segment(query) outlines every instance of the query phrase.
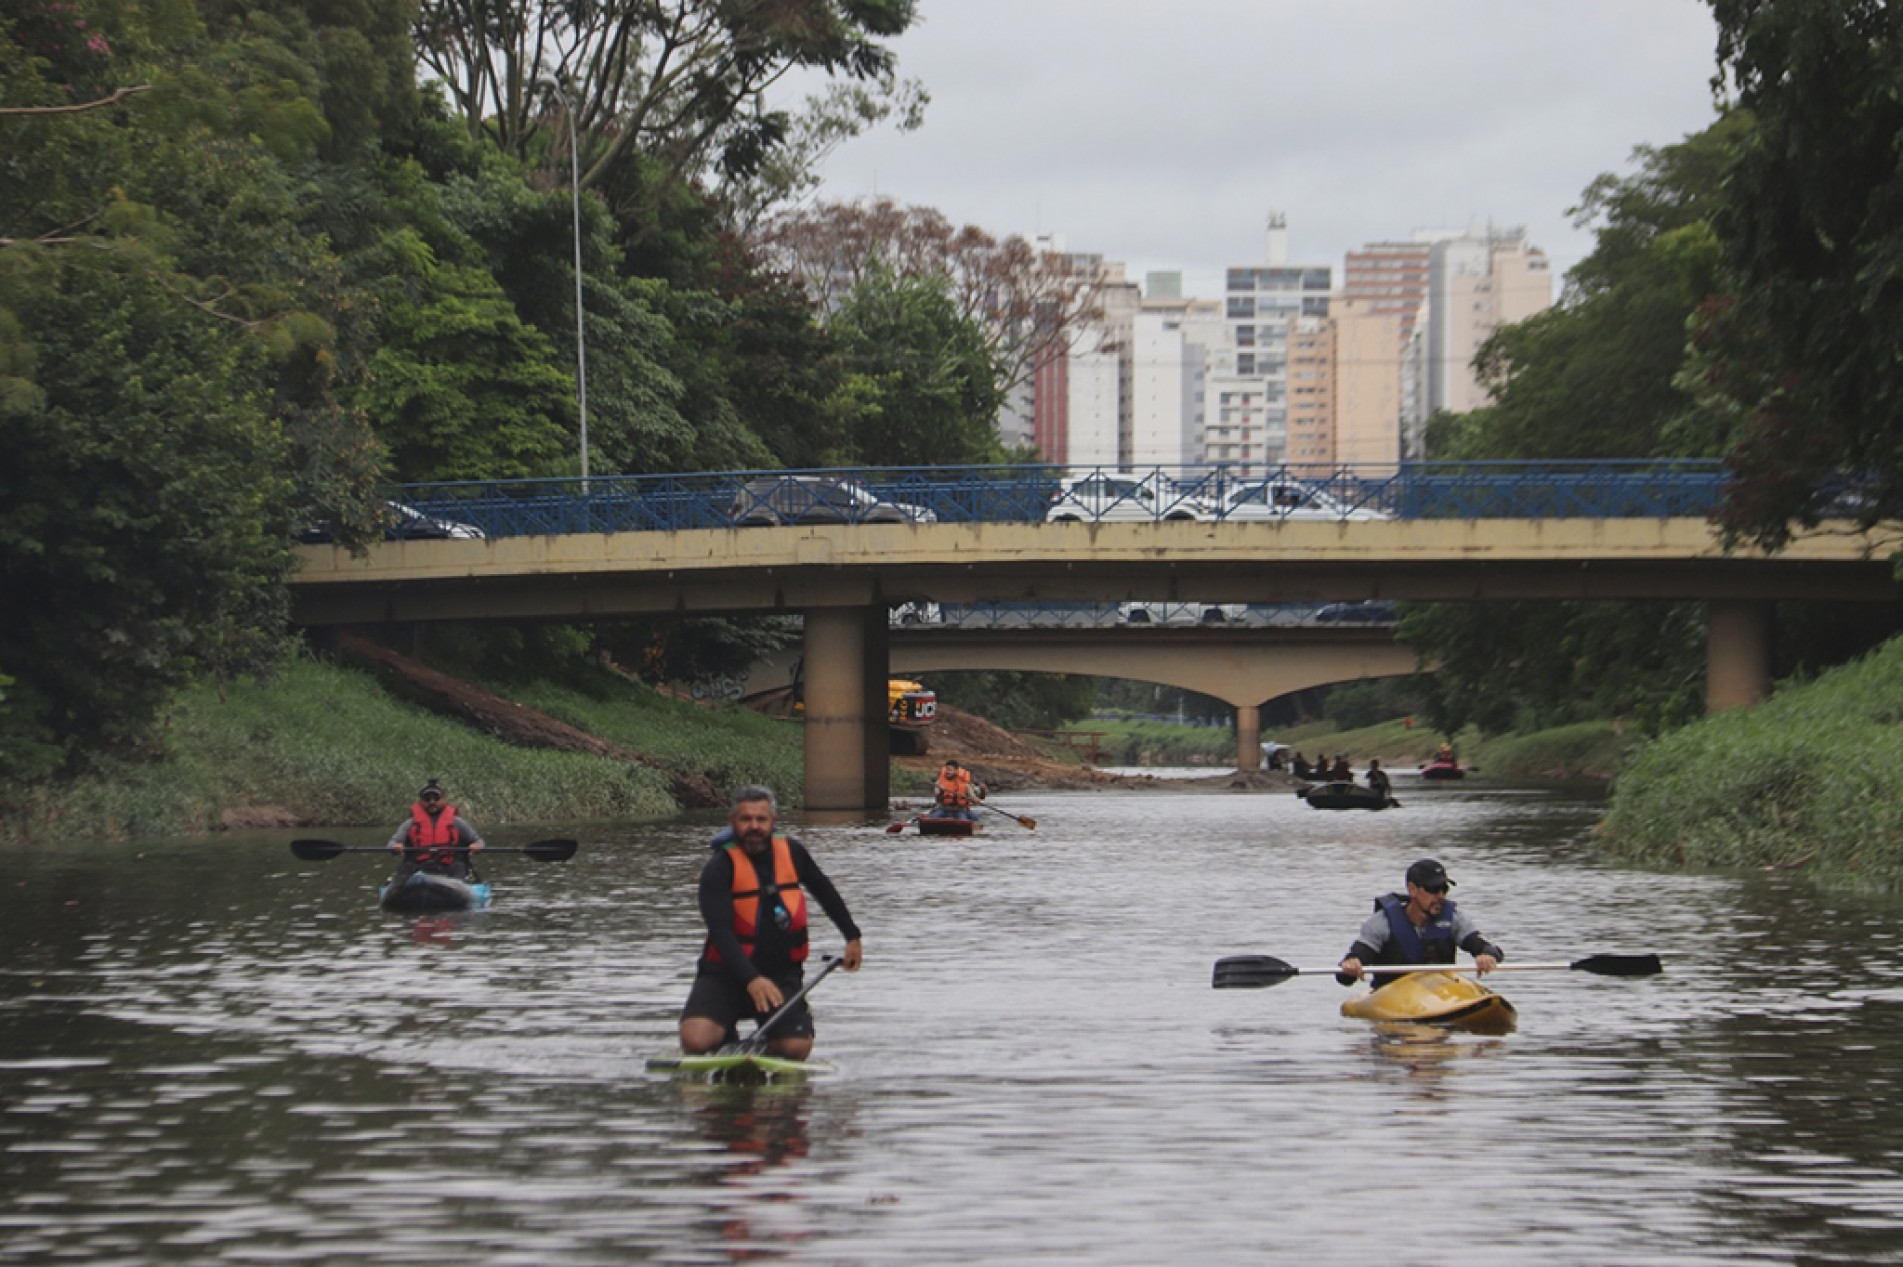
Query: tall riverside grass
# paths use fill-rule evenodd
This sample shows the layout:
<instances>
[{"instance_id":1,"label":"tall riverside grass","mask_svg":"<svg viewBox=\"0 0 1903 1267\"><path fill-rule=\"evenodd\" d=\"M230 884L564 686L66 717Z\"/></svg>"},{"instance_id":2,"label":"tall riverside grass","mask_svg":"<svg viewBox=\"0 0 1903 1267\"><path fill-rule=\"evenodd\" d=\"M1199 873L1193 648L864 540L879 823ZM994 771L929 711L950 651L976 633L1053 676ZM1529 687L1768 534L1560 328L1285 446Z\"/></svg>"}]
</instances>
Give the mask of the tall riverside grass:
<instances>
[{"instance_id":1,"label":"tall riverside grass","mask_svg":"<svg viewBox=\"0 0 1903 1267\"><path fill-rule=\"evenodd\" d=\"M1478 743L1470 754L1462 748L1462 760L1480 768L1487 776L1498 779L1582 779L1611 780L1644 741L1643 736L1635 736L1611 720L1593 720L1522 735L1504 735Z\"/></svg>"},{"instance_id":2,"label":"tall riverside grass","mask_svg":"<svg viewBox=\"0 0 1903 1267\"><path fill-rule=\"evenodd\" d=\"M1650 864L1695 869L1797 868L1827 887L1874 892L1903 891L1903 798L1896 795L1903 767L1903 643L1898 638L1864 658L1806 684L1787 686L1759 707L1720 714L1667 735L1645 747L1618 777L1601 834L1602 845L1612 854Z\"/></svg>"},{"instance_id":3,"label":"tall riverside grass","mask_svg":"<svg viewBox=\"0 0 1903 1267\"><path fill-rule=\"evenodd\" d=\"M661 775L645 767L590 756L515 747L389 697L366 675L295 657L269 685L244 682L194 689L181 697L166 727L163 758L150 762L119 761L69 787L35 796L8 816L0 834L13 839L68 839L191 834L221 828L226 809L279 805L308 821L332 825L396 826L426 778L441 777L452 801L483 831L509 822L604 818L661 819L678 812Z\"/></svg>"}]
</instances>

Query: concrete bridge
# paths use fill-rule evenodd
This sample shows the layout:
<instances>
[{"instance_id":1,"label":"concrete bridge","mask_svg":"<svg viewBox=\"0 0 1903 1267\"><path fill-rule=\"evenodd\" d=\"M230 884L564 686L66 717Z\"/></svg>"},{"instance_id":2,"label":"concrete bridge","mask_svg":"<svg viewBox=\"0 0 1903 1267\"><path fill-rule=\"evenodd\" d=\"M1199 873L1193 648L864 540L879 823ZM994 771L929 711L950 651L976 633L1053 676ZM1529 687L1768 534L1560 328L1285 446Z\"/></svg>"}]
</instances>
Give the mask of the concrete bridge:
<instances>
[{"instance_id":1,"label":"concrete bridge","mask_svg":"<svg viewBox=\"0 0 1903 1267\"><path fill-rule=\"evenodd\" d=\"M891 674L910 677L945 671L996 670L1114 677L1178 687L1224 701L1236 709L1237 768L1252 769L1261 765L1261 704L1303 689L1337 682L1410 674L1417 666L1415 652L1394 640L1392 627L1201 626L1190 628L1131 627L977 628L915 626L890 630L888 660ZM742 698L789 686L806 653L798 646L757 663L748 674Z\"/></svg>"},{"instance_id":2,"label":"concrete bridge","mask_svg":"<svg viewBox=\"0 0 1903 1267\"><path fill-rule=\"evenodd\" d=\"M890 669L928 667L887 629L887 607L901 602L1002 603L1181 601L1268 604L1360 600L1651 599L1704 600L1710 613L1708 707L1719 710L1759 700L1769 690L1772 603L1781 599L1894 601L1901 593L1888 561L1903 532L1862 533L1838 523L1804 534L1778 555L1724 549L1708 521L1689 518L1430 519L1339 522L917 523L694 529L384 543L359 558L336 546L301 547L293 619L307 626L462 620L588 620L647 614L804 614L806 804L817 809L875 809L888 799L883 685ZM1235 632L1168 631L1157 638L1207 637L1201 654L1213 664L1220 645L1240 680L1267 685L1250 700L1232 698L1257 688L1191 686L1250 709L1273 696L1278 681L1323 681L1409 670L1392 652L1351 666L1344 631L1329 631L1341 652L1248 644ZM918 640L932 667L1036 667L1035 634L1015 642L996 631L988 651ZM1070 672L1085 671L1076 656L1052 653ZM1280 655L1308 667L1277 670L1267 666Z\"/></svg>"}]
</instances>

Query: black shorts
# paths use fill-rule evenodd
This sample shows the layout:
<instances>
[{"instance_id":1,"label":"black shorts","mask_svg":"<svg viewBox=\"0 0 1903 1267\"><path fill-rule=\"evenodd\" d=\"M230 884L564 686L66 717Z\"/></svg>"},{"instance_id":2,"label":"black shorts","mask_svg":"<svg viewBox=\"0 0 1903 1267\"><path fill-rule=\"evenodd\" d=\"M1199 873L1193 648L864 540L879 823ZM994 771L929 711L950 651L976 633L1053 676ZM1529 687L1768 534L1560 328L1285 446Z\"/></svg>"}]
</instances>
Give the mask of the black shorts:
<instances>
[{"instance_id":1,"label":"black shorts","mask_svg":"<svg viewBox=\"0 0 1903 1267\"><path fill-rule=\"evenodd\" d=\"M761 1020L772 1013L756 1013L751 995L726 967L703 964L698 969L681 1015L682 1019L699 1018L711 1020L725 1027L727 1043L741 1041L744 1036L738 1033L739 1022L746 1019ZM812 1013L802 998L773 1027L768 1039L814 1036L815 1030ZM803 986L803 970L796 966L772 978L786 999L791 999Z\"/></svg>"}]
</instances>

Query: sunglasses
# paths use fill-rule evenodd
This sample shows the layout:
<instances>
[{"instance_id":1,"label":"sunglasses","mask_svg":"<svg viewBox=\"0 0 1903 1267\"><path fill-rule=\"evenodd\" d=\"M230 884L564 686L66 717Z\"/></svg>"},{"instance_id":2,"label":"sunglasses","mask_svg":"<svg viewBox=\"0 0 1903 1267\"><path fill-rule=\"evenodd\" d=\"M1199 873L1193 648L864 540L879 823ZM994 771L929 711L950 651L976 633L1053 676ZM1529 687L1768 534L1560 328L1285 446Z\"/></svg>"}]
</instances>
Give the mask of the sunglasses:
<instances>
[{"instance_id":1,"label":"sunglasses","mask_svg":"<svg viewBox=\"0 0 1903 1267\"><path fill-rule=\"evenodd\" d=\"M1445 895L1448 891L1448 884L1442 884L1427 886L1417 886L1422 888L1424 892L1435 895Z\"/></svg>"}]
</instances>

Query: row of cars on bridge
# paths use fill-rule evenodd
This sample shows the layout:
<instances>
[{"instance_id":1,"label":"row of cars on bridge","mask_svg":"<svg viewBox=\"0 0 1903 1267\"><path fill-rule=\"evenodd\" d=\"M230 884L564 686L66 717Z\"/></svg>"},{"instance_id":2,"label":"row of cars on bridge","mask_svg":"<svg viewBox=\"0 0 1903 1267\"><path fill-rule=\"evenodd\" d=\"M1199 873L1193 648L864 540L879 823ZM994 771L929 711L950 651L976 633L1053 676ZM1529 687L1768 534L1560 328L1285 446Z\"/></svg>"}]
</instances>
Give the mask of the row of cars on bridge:
<instances>
[{"instance_id":1,"label":"row of cars on bridge","mask_svg":"<svg viewBox=\"0 0 1903 1267\"><path fill-rule=\"evenodd\" d=\"M389 540L474 539L525 532L602 531L731 526L746 528L796 525L931 523L946 519L1068 523L1199 521L1362 521L1392 518L1388 513L1288 475L1211 478L1179 483L1158 472L1142 475L1100 469L1058 478L935 485L914 477L891 490L877 489L852 476L806 473L756 475L723 487L716 477L683 477L680 487L635 485L612 476L581 496L458 497L455 501L417 505L392 499L384 504L383 536ZM330 524L318 521L297 534L301 542L315 544L338 539Z\"/></svg>"},{"instance_id":2,"label":"row of cars on bridge","mask_svg":"<svg viewBox=\"0 0 1903 1267\"><path fill-rule=\"evenodd\" d=\"M1391 518L1386 512L1367 506L1351 506L1322 489L1285 476L1226 482L1208 492L1196 485L1185 489L1159 475L1139 476L1100 470L1057 480L1042 517L1048 522L1185 521L1364 521ZM940 516L929 507L879 497L857 481L806 474L748 480L735 496L730 514L735 525L744 527L835 522L870 523L935 523Z\"/></svg>"}]
</instances>

